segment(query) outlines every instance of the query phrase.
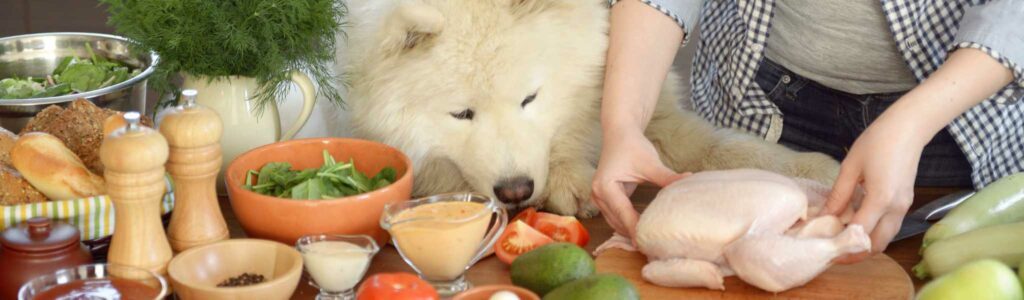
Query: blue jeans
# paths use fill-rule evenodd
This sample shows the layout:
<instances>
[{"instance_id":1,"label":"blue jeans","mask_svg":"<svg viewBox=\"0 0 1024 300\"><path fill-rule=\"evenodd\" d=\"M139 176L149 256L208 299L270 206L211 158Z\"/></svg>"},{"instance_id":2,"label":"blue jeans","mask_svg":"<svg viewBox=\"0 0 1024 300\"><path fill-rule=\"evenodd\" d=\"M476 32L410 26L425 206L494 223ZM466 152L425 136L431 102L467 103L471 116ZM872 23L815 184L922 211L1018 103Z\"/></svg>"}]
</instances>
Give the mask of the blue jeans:
<instances>
[{"instance_id":1,"label":"blue jeans","mask_svg":"<svg viewBox=\"0 0 1024 300\"><path fill-rule=\"evenodd\" d=\"M894 93L856 95L832 89L803 77L765 58L762 62L756 76L756 82L783 114L783 129L779 143L798 151L813 151L825 153L840 161L844 158L855 140L884 110L902 96L904 92ZM923 150L917 173L916 186L970 187L972 170L963 153L947 130L937 133Z\"/></svg>"}]
</instances>

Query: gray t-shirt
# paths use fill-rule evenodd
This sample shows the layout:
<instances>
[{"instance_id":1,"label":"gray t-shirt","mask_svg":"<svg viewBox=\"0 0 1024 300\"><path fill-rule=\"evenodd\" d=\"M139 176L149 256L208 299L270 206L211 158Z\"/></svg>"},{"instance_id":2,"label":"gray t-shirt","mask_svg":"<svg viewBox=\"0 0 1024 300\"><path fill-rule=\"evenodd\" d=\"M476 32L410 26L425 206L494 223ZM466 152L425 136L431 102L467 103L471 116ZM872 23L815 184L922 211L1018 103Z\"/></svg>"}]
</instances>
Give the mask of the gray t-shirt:
<instances>
[{"instance_id":1,"label":"gray t-shirt","mask_svg":"<svg viewBox=\"0 0 1024 300\"><path fill-rule=\"evenodd\" d=\"M766 44L766 56L770 59L800 75L834 89L854 94L863 94L905 91L914 87L918 83L898 50L887 21L882 11L880 0L782 0L775 2L774 16Z\"/></svg>"}]
</instances>

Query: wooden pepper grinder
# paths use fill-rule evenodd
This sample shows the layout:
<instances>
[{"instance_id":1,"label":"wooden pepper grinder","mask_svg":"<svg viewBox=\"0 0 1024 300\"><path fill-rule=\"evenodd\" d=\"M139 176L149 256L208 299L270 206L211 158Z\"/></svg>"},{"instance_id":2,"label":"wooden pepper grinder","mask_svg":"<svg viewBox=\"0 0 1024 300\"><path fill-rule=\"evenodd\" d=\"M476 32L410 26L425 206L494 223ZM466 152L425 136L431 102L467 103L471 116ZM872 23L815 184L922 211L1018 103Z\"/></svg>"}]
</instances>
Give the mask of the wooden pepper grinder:
<instances>
[{"instance_id":1,"label":"wooden pepper grinder","mask_svg":"<svg viewBox=\"0 0 1024 300\"><path fill-rule=\"evenodd\" d=\"M172 249L177 253L190 248L227 239L229 234L226 223L220 210L216 193L216 182L222 159L220 144L223 126L217 112L196 103L196 90L189 89L182 92L182 103L168 112L162 120L159 130L167 140L170 147L170 156L166 166L175 183L176 206L168 228L168 236Z\"/></svg>"},{"instance_id":2,"label":"wooden pepper grinder","mask_svg":"<svg viewBox=\"0 0 1024 300\"><path fill-rule=\"evenodd\" d=\"M108 256L109 263L141 268L166 275L166 268L172 253L161 222L161 202L166 189L164 174L164 166L168 157L168 145L163 136L156 131L140 124L140 114L136 112L129 112L124 114L126 126L116 130L105 138L100 148L100 157L105 169L106 188L115 209L115 226Z\"/></svg>"}]
</instances>

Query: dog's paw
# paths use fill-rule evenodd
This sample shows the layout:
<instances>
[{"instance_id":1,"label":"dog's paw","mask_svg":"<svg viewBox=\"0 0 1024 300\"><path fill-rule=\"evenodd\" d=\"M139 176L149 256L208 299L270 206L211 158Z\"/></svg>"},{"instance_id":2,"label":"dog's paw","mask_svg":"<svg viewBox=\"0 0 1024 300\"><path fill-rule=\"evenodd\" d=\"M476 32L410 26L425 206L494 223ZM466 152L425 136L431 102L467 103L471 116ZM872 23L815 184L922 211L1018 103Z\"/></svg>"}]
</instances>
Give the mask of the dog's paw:
<instances>
[{"instance_id":1,"label":"dog's paw","mask_svg":"<svg viewBox=\"0 0 1024 300\"><path fill-rule=\"evenodd\" d=\"M544 209L553 213L570 216L575 215L580 211L579 203L571 189L557 186L552 186L549 196L544 204Z\"/></svg>"},{"instance_id":2,"label":"dog's paw","mask_svg":"<svg viewBox=\"0 0 1024 300\"><path fill-rule=\"evenodd\" d=\"M562 215L571 215L580 218L588 218L596 216L599 212L598 207L591 201L591 179L593 172L593 168L571 172L559 172L551 174L560 176L549 181L549 196L545 205L546 210Z\"/></svg>"}]
</instances>

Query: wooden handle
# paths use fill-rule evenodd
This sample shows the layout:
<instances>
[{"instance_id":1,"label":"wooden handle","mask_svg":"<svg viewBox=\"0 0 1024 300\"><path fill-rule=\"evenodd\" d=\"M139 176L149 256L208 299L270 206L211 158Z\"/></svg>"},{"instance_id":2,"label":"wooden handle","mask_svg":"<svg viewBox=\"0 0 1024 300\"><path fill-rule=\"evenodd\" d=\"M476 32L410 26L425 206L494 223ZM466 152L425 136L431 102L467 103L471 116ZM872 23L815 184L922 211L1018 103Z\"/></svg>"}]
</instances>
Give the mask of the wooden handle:
<instances>
[{"instance_id":1,"label":"wooden handle","mask_svg":"<svg viewBox=\"0 0 1024 300\"><path fill-rule=\"evenodd\" d=\"M174 251L179 252L197 246L228 239L228 228L219 207L216 192L216 180L222 161L220 139L223 129L222 123L216 112L195 103L196 90L186 90L182 92L184 102L166 114L160 126L161 133L167 138L170 148L170 157L166 166L175 183L176 206L168 230L168 237Z\"/></svg>"},{"instance_id":2,"label":"wooden handle","mask_svg":"<svg viewBox=\"0 0 1024 300\"><path fill-rule=\"evenodd\" d=\"M116 130L104 140L100 148L100 158L104 165L107 190L115 209L115 228L108 256L110 263L140 268L166 275L166 267L171 258L172 253L161 222L160 207L166 188L164 177L164 166L168 157L168 147L165 138L155 131L138 123L138 113L126 113L125 118L130 125Z\"/></svg>"}]
</instances>

